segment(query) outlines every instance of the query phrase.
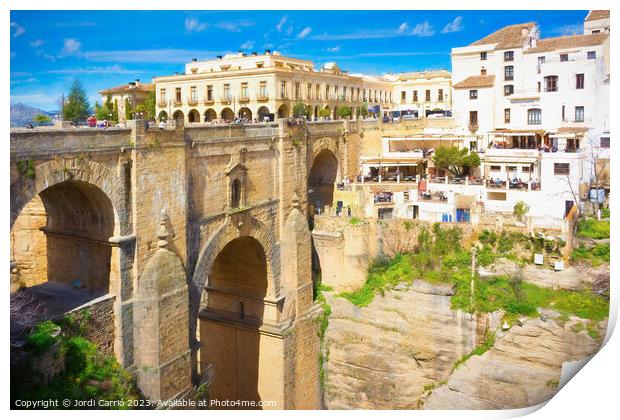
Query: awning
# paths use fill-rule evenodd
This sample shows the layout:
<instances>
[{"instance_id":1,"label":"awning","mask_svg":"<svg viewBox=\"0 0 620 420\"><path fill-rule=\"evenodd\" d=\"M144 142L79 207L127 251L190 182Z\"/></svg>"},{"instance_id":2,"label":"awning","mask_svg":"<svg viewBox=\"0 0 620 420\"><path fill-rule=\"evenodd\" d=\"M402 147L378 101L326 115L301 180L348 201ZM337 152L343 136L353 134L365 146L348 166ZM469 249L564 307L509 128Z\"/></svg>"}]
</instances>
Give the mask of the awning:
<instances>
[{"instance_id":1,"label":"awning","mask_svg":"<svg viewBox=\"0 0 620 420\"><path fill-rule=\"evenodd\" d=\"M535 157L485 157L484 163L488 165L503 164L517 164L532 163L536 163L539 159Z\"/></svg>"},{"instance_id":2,"label":"awning","mask_svg":"<svg viewBox=\"0 0 620 420\"><path fill-rule=\"evenodd\" d=\"M390 166L416 166L423 160L420 158L405 158L397 159L393 158L381 159L376 158L374 159L369 159L361 162L368 165L385 167Z\"/></svg>"},{"instance_id":3,"label":"awning","mask_svg":"<svg viewBox=\"0 0 620 420\"><path fill-rule=\"evenodd\" d=\"M579 138L583 137L586 133L588 129L584 127L560 127L556 132L548 134L550 138L563 138L570 139Z\"/></svg>"},{"instance_id":4,"label":"awning","mask_svg":"<svg viewBox=\"0 0 620 420\"><path fill-rule=\"evenodd\" d=\"M505 137L529 136L539 135L542 136L547 132L544 130L505 130L500 131L494 131L490 133L496 136Z\"/></svg>"}]
</instances>

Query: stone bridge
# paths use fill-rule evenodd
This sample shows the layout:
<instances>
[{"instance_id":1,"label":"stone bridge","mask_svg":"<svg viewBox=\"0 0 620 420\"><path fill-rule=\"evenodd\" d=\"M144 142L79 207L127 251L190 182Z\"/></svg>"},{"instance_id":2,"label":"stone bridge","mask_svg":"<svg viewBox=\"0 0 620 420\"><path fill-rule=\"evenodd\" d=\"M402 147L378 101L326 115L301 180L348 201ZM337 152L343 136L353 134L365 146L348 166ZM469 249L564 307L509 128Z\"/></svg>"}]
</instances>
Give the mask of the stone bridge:
<instances>
[{"instance_id":1,"label":"stone bridge","mask_svg":"<svg viewBox=\"0 0 620 420\"><path fill-rule=\"evenodd\" d=\"M134 372L143 393L154 400L184 397L199 385L208 383L210 399L277 401L277 408L318 408L320 404L318 326L316 320L322 310L313 300L311 236L308 225L315 203L330 205L335 182L357 175L363 123L336 121L289 127L284 123L245 125L188 125L169 130L146 129L141 121L130 121L128 128L11 130L11 288L45 289L50 303L65 311L74 308L54 302L80 291L84 300L108 304L107 320L100 320L98 343L110 350L124 367Z\"/></svg>"}]
</instances>

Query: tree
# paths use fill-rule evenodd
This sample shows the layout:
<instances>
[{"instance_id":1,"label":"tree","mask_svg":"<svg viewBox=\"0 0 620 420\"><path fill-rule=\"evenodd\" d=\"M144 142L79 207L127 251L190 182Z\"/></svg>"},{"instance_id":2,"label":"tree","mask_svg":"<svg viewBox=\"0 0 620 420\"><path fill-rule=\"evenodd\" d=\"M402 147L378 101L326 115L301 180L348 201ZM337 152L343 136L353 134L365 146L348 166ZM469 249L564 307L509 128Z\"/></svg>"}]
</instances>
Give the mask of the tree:
<instances>
[{"instance_id":1,"label":"tree","mask_svg":"<svg viewBox=\"0 0 620 420\"><path fill-rule=\"evenodd\" d=\"M480 166L480 159L477 153L473 152L469 152L467 148L460 149L456 146L449 146L451 147L441 146L436 149L433 161L437 168L446 170L455 176L464 176L470 168L475 168Z\"/></svg>"},{"instance_id":2,"label":"tree","mask_svg":"<svg viewBox=\"0 0 620 420\"><path fill-rule=\"evenodd\" d=\"M363 103L360 108L360 112L362 116L363 117L365 118L368 114L368 105L367 103Z\"/></svg>"},{"instance_id":3,"label":"tree","mask_svg":"<svg viewBox=\"0 0 620 420\"><path fill-rule=\"evenodd\" d=\"M65 103L63 111L64 118L69 121L71 121L76 124L87 119L90 112L90 106L85 89L84 88L79 80L75 79L70 89L69 94Z\"/></svg>"},{"instance_id":4,"label":"tree","mask_svg":"<svg viewBox=\"0 0 620 420\"><path fill-rule=\"evenodd\" d=\"M330 110L326 108L323 108L318 111L318 117L325 118L329 117L330 115Z\"/></svg>"},{"instance_id":5,"label":"tree","mask_svg":"<svg viewBox=\"0 0 620 420\"><path fill-rule=\"evenodd\" d=\"M131 102L130 104L129 98L125 98L125 120L127 121L133 118L132 117L133 112L131 106Z\"/></svg>"},{"instance_id":6,"label":"tree","mask_svg":"<svg viewBox=\"0 0 620 420\"><path fill-rule=\"evenodd\" d=\"M52 119L48 116L43 114L39 114L35 116L34 116L32 120L32 121L38 125L45 125L51 123Z\"/></svg>"},{"instance_id":7,"label":"tree","mask_svg":"<svg viewBox=\"0 0 620 420\"><path fill-rule=\"evenodd\" d=\"M110 114L113 112L108 107L107 103L102 105L95 103L95 115L98 120L106 120L110 119Z\"/></svg>"},{"instance_id":8,"label":"tree","mask_svg":"<svg viewBox=\"0 0 620 420\"><path fill-rule=\"evenodd\" d=\"M308 115L308 109L305 104L301 102L297 102L293 107L293 116L298 117L307 117Z\"/></svg>"},{"instance_id":9,"label":"tree","mask_svg":"<svg viewBox=\"0 0 620 420\"><path fill-rule=\"evenodd\" d=\"M345 105L340 107L339 107L337 111L338 116L342 118L349 117L352 115L352 111L350 107Z\"/></svg>"},{"instance_id":10,"label":"tree","mask_svg":"<svg viewBox=\"0 0 620 420\"><path fill-rule=\"evenodd\" d=\"M513 210L514 214L518 219L520 221L522 221L524 216L529 212L530 208L528 204L523 201L518 201L515 205Z\"/></svg>"},{"instance_id":11,"label":"tree","mask_svg":"<svg viewBox=\"0 0 620 420\"><path fill-rule=\"evenodd\" d=\"M114 101L112 115L112 120L114 123L118 123L119 119L118 108L118 101L116 98Z\"/></svg>"},{"instance_id":12,"label":"tree","mask_svg":"<svg viewBox=\"0 0 620 420\"><path fill-rule=\"evenodd\" d=\"M143 103L144 107L144 113L145 119L150 120L154 120L156 113L156 100L154 91L149 91Z\"/></svg>"}]
</instances>

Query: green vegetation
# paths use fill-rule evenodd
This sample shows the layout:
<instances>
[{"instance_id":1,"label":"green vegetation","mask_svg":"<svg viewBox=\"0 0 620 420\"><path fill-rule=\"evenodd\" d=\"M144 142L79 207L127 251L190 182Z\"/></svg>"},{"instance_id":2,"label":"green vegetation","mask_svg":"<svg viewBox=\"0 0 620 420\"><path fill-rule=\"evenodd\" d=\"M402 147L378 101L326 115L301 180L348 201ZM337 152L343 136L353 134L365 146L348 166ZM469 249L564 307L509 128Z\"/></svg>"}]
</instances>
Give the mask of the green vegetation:
<instances>
[{"instance_id":1,"label":"green vegetation","mask_svg":"<svg viewBox=\"0 0 620 420\"><path fill-rule=\"evenodd\" d=\"M460 359L456 361L452 369L452 372L469 359L473 356L479 356L483 354L490 349L494 345L495 341L495 333L487 333L484 342L479 345L473 349L470 353L461 357Z\"/></svg>"},{"instance_id":2,"label":"green vegetation","mask_svg":"<svg viewBox=\"0 0 620 420\"><path fill-rule=\"evenodd\" d=\"M303 102L298 102L294 104L293 109L293 116L296 117L306 117L310 114L308 112L308 108Z\"/></svg>"},{"instance_id":3,"label":"green vegetation","mask_svg":"<svg viewBox=\"0 0 620 420\"><path fill-rule=\"evenodd\" d=\"M35 116L34 116L32 120L35 124L40 125L46 125L52 122L52 119L48 116L43 114L39 114Z\"/></svg>"},{"instance_id":4,"label":"green vegetation","mask_svg":"<svg viewBox=\"0 0 620 420\"><path fill-rule=\"evenodd\" d=\"M605 207L601 209L601 218L606 219L610 218L610 211L609 207Z\"/></svg>"},{"instance_id":5,"label":"green vegetation","mask_svg":"<svg viewBox=\"0 0 620 420\"><path fill-rule=\"evenodd\" d=\"M586 262L595 267L599 266L605 262L610 262L610 244L597 244L591 248L586 248L583 243L580 243L578 247L572 251L571 257L574 262Z\"/></svg>"},{"instance_id":6,"label":"green vegetation","mask_svg":"<svg viewBox=\"0 0 620 420\"><path fill-rule=\"evenodd\" d=\"M529 205L523 201L518 201L515 205L513 211L515 216L520 220L528 213L530 209Z\"/></svg>"},{"instance_id":7,"label":"green vegetation","mask_svg":"<svg viewBox=\"0 0 620 420\"><path fill-rule=\"evenodd\" d=\"M113 356L106 356L100 353L94 343L82 336L85 329L84 323L76 321L76 316L66 316L58 325L50 321L45 321L36 326L34 332L27 337L32 356L27 363L11 370L11 401L18 399L24 400L63 399L87 400L124 401L126 406L110 408L129 408L130 402L140 397L132 376L119 365ZM58 348L53 355L54 358L64 357L64 372L53 378L47 384L39 379L40 373L33 370L32 359L40 356L56 342L60 342ZM84 313L82 318L87 320L90 314ZM62 333L55 337L60 325Z\"/></svg>"},{"instance_id":8,"label":"green vegetation","mask_svg":"<svg viewBox=\"0 0 620 420\"><path fill-rule=\"evenodd\" d=\"M342 106L340 106L337 110L337 115L342 118L346 118L351 116L352 115L352 111L351 107L344 105Z\"/></svg>"},{"instance_id":9,"label":"green vegetation","mask_svg":"<svg viewBox=\"0 0 620 420\"><path fill-rule=\"evenodd\" d=\"M329 109L325 108L323 108L318 111L318 117L323 118L328 118L330 115L331 114Z\"/></svg>"},{"instance_id":10,"label":"green vegetation","mask_svg":"<svg viewBox=\"0 0 620 420\"><path fill-rule=\"evenodd\" d=\"M71 121L76 124L87 119L90 112L90 105L86 91L80 81L76 79L71 86L63 111L64 120Z\"/></svg>"},{"instance_id":11,"label":"green vegetation","mask_svg":"<svg viewBox=\"0 0 620 420\"><path fill-rule=\"evenodd\" d=\"M593 320L599 320L608 316L609 308L608 300L588 290L578 291L554 290L523 282L519 274L515 277L501 276L483 280L476 275L472 307L470 283L471 279L471 253L460 246L461 233L458 228L443 229L439 224L435 224L430 231L423 227L418 236L418 245L415 253L398 254L391 260L378 261L370 267L366 282L358 291L339 294L354 304L361 307L369 305L377 294L383 294L400 283L410 284L414 279L422 279L435 284L449 284L454 286L454 294L451 299L452 309L471 313L478 312L493 312L500 309L504 310L508 319L513 320L521 316L537 316L537 307L552 308L561 314L572 315ZM506 253L514 244L509 235L485 231L479 236L479 240L484 244L477 257L478 265L497 257L490 244ZM542 247L546 246L543 239L542 245L538 238L532 238L532 242ZM549 247L553 251L558 244L552 243Z\"/></svg>"},{"instance_id":12,"label":"green vegetation","mask_svg":"<svg viewBox=\"0 0 620 420\"><path fill-rule=\"evenodd\" d=\"M549 256L554 257L562 257L562 248L567 244L561 239L548 239L537 236L530 236L515 232L502 232L499 234L485 229L479 235L478 239L482 246L477 257L477 263L481 266L487 266L491 264L498 258L502 257L516 262L522 264L533 261L533 253L545 253ZM522 256L528 253L532 253L529 258Z\"/></svg>"},{"instance_id":13,"label":"green vegetation","mask_svg":"<svg viewBox=\"0 0 620 420\"><path fill-rule=\"evenodd\" d=\"M19 173L23 176L29 179L34 179L35 177L35 172L34 165L32 160L27 160L25 161L18 161L17 166Z\"/></svg>"},{"instance_id":14,"label":"green vegetation","mask_svg":"<svg viewBox=\"0 0 620 420\"><path fill-rule=\"evenodd\" d=\"M349 222L350 224L355 226L359 225L363 223L362 219L361 219L357 217L351 217L349 220Z\"/></svg>"},{"instance_id":15,"label":"green vegetation","mask_svg":"<svg viewBox=\"0 0 620 420\"><path fill-rule=\"evenodd\" d=\"M317 290L317 297L316 299L323 309L323 312L319 318L319 325L318 334L321 344L319 354L319 364L320 368L319 377L321 388L324 389L325 371L325 364L327 363L329 356L329 351L328 348L324 355L323 346L326 333L329 323L329 318L332 312L331 306L327 302L325 297L322 292L325 291L332 291L333 289L326 285L319 283Z\"/></svg>"},{"instance_id":16,"label":"green vegetation","mask_svg":"<svg viewBox=\"0 0 620 420\"><path fill-rule=\"evenodd\" d=\"M129 98L125 98L124 106L125 114L125 120L127 121L132 119L133 117L133 112Z\"/></svg>"},{"instance_id":17,"label":"green vegetation","mask_svg":"<svg viewBox=\"0 0 620 420\"><path fill-rule=\"evenodd\" d=\"M466 148L459 149L457 146L449 146L451 147L441 146L436 149L433 159L435 166L439 169L445 169L455 176L464 176L470 168L476 168L480 166L480 159L477 153L471 152Z\"/></svg>"},{"instance_id":18,"label":"green vegetation","mask_svg":"<svg viewBox=\"0 0 620 420\"><path fill-rule=\"evenodd\" d=\"M135 106L134 113L141 113L144 120L155 120L155 91L149 91L144 101L139 103Z\"/></svg>"},{"instance_id":19,"label":"green vegetation","mask_svg":"<svg viewBox=\"0 0 620 420\"><path fill-rule=\"evenodd\" d=\"M601 220L591 219L583 219L578 221L577 228L577 237L595 239L606 239L610 238L610 222Z\"/></svg>"}]
</instances>

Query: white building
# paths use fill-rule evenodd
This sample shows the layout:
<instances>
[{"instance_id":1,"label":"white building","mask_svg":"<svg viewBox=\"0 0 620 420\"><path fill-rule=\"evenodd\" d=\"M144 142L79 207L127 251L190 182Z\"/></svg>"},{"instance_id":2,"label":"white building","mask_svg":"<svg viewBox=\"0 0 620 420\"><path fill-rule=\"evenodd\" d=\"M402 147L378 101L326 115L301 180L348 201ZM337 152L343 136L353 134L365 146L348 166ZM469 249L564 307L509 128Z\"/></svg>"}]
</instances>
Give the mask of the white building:
<instances>
[{"instance_id":1,"label":"white building","mask_svg":"<svg viewBox=\"0 0 620 420\"><path fill-rule=\"evenodd\" d=\"M530 215L563 218L574 204L580 204L593 177L594 161L601 162L609 158L609 12L594 11L589 13L584 24L584 34L540 39L538 26L533 22L507 26L467 46L452 49L453 113L457 125L465 132L482 136L482 174L486 179L485 191L481 192L486 210L510 211L516 202L522 200L530 205Z\"/></svg>"}]
</instances>

